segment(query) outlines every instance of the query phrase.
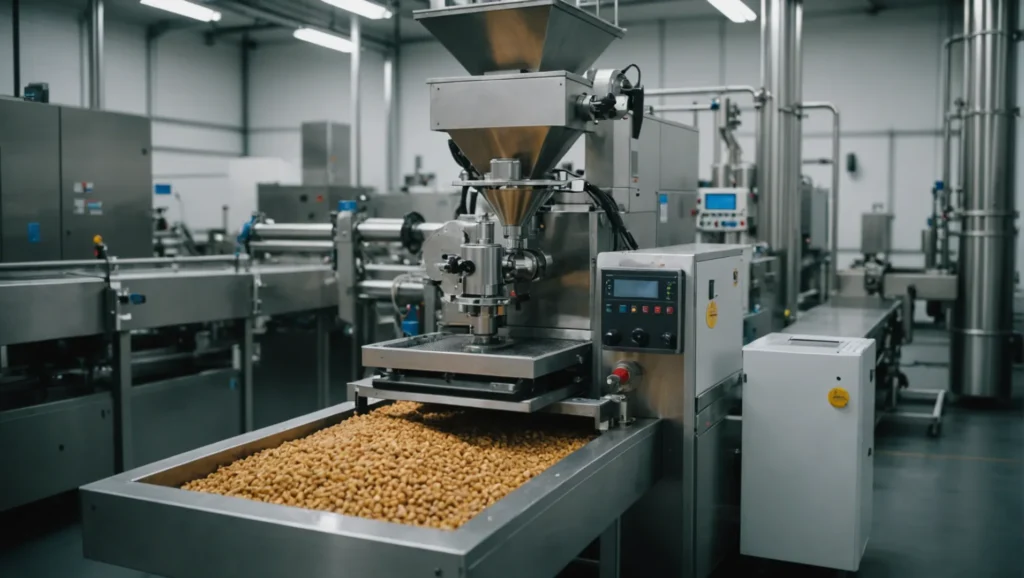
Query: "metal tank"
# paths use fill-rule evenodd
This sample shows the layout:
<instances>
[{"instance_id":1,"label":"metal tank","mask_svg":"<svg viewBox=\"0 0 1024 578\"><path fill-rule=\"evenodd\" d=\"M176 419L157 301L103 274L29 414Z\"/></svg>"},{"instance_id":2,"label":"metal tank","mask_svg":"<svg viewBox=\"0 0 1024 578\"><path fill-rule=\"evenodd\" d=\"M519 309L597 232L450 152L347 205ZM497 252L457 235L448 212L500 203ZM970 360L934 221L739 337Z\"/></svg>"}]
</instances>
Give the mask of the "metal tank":
<instances>
[{"instance_id":1,"label":"metal tank","mask_svg":"<svg viewBox=\"0 0 1024 578\"><path fill-rule=\"evenodd\" d=\"M960 268L958 294L954 315L952 350L951 389L955 395L974 398L1008 398L1011 390L1013 293L1014 289L1016 217L1013 183L1014 173L1011 156L1014 138L1015 95L1012 68L1017 2L1009 0L968 0L965 5L965 99L967 103L963 123L964 192L959 252Z\"/></svg>"}]
</instances>

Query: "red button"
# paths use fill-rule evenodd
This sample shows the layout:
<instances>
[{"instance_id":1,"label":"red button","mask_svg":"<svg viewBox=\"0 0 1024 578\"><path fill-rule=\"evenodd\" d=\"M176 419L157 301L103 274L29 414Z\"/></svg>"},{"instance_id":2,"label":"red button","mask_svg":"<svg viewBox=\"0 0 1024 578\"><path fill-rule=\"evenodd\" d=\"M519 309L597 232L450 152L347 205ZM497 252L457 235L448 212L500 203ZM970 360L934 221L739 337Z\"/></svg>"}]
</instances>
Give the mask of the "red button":
<instances>
[{"instance_id":1,"label":"red button","mask_svg":"<svg viewBox=\"0 0 1024 578\"><path fill-rule=\"evenodd\" d=\"M674 307L670 306L669 305L666 309L666 314L668 314L670 315L674 313Z\"/></svg>"},{"instance_id":2,"label":"red button","mask_svg":"<svg viewBox=\"0 0 1024 578\"><path fill-rule=\"evenodd\" d=\"M647 313L649 313L649 306L642 306L642 312L646 314Z\"/></svg>"},{"instance_id":3,"label":"red button","mask_svg":"<svg viewBox=\"0 0 1024 578\"><path fill-rule=\"evenodd\" d=\"M745 226L745 221L740 221L740 226Z\"/></svg>"},{"instance_id":4,"label":"red button","mask_svg":"<svg viewBox=\"0 0 1024 578\"><path fill-rule=\"evenodd\" d=\"M661 314L662 312L662 307L660 306L655 306L654 311L655 314Z\"/></svg>"}]
</instances>

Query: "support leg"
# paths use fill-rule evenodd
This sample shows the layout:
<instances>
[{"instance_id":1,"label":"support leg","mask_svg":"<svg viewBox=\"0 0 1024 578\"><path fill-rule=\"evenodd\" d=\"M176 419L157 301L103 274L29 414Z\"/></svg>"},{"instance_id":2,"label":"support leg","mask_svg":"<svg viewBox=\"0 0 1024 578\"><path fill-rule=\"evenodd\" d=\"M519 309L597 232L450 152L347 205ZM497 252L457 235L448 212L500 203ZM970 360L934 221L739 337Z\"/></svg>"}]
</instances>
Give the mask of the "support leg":
<instances>
[{"instance_id":1,"label":"support leg","mask_svg":"<svg viewBox=\"0 0 1024 578\"><path fill-rule=\"evenodd\" d=\"M114 334L114 359L115 367L113 392L115 419L115 462L118 473L131 469L134 463L132 416L132 411L131 336L129 331L122 331Z\"/></svg>"},{"instance_id":2,"label":"support leg","mask_svg":"<svg viewBox=\"0 0 1024 578\"><path fill-rule=\"evenodd\" d=\"M242 404L242 418L243 430L247 432L252 431L254 427L253 392L254 384L254 355L255 351L254 336L254 321L251 317L243 320L243 334L241 348L241 358Z\"/></svg>"},{"instance_id":3,"label":"support leg","mask_svg":"<svg viewBox=\"0 0 1024 578\"><path fill-rule=\"evenodd\" d=\"M601 535L599 539L599 578L618 578L620 565L620 528L621 524L620 519L616 519Z\"/></svg>"}]
</instances>

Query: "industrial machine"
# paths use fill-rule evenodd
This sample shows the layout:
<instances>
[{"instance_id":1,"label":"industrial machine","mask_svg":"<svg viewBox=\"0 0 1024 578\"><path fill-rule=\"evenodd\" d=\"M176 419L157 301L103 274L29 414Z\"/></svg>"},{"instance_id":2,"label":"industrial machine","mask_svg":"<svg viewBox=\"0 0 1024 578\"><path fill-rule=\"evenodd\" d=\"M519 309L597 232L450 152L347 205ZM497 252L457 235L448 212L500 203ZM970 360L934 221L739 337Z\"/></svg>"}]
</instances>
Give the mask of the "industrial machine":
<instances>
[{"instance_id":1,"label":"industrial machine","mask_svg":"<svg viewBox=\"0 0 1024 578\"><path fill-rule=\"evenodd\" d=\"M744 373L741 526L740 552L747 555L857 572L870 535L873 487L875 341L871 339L826 337L779 333L765 336L743 348ZM810 438L818 443L806 444Z\"/></svg>"},{"instance_id":2,"label":"industrial machine","mask_svg":"<svg viewBox=\"0 0 1024 578\"><path fill-rule=\"evenodd\" d=\"M561 0L517 0L422 10L414 15L474 76L429 80L431 128L449 133L453 155L465 173L456 186L476 189L486 205L484 212L433 223L412 214L399 218L373 217L356 203L342 202L332 224L252 222L244 243L251 251L322 249L331 256L338 316L355 338L349 342L356 357L348 389L351 401L82 487L84 548L88 557L167 576L330 576L346 570L361 576L549 577L584 559L595 563L601 575L707 577L739 544L739 389L742 385L743 301L769 289L740 282L747 246L720 244L660 245L675 234L673 218L662 221L662 196L686 192L696 179L696 131L643 114L644 91L626 70L587 70L606 46L625 31ZM541 414L556 420L587 420L597 433L594 439L455 530L440 530L181 490L181 485L245 456L312 433L382 404L400 400L472 408L485 412ZM369 344L366 297L383 294L414 299L423 311L423 333ZM420 279L372 279L373 275L398 270L371 257L376 246L397 242L411 253L422 252ZM578 137L586 138L586 179L554 167ZM181 527L204 527L207 532L179 532ZM749 250L751 268L759 257Z\"/></svg>"},{"instance_id":3,"label":"industrial machine","mask_svg":"<svg viewBox=\"0 0 1024 578\"><path fill-rule=\"evenodd\" d=\"M87 259L93 257L93 236L100 235L125 258L152 257L150 127L150 119L130 115L2 98L0 102L0 123L4 128L0 138L0 262L10 263L64 259Z\"/></svg>"}]
</instances>

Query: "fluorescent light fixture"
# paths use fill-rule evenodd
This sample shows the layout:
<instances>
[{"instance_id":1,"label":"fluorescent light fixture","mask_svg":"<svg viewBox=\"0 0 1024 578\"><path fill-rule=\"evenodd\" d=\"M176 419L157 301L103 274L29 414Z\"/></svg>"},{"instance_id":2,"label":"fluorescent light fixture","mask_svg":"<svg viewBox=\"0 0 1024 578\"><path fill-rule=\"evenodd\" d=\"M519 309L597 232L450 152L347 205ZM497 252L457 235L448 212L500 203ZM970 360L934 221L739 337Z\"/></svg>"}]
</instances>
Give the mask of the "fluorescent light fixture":
<instances>
[{"instance_id":1,"label":"fluorescent light fixture","mask_svg":"<svg viewBox=\"0 0 1024 578\"><path fill-rule=\"evenodd\" d=\"M368 19L387 19L392 17L393 13L386 7L367 0L322 0L323 2Z\"/></svg>"},{"instance_id":2,"label":"fluorescent light fixture","mask_svg":"<svg viewBox=\"0 0 1024 578\"><path fill-rule=\"evenodd\" d=\"M755 21L757 17L756 13L752 10L741 0L707 0L711 5L717 9L731 21L737 23L741 23Z\"/></svg>"},{"instance_id":3,"label":"fluorescent light fixture","mask_svg":"<svg viewBox=\"0 0 1024 578\"><path fill-rule=\"evenodd\" d=\"M342 52L351 53L354 47L353 43L348 39L333 35L309 28L299 28L292 35L297 39L316 44L323 47Z\"/></svg>"},{"instance_id":4,"label":"fluorescent light fixture","mask_svg":"<svg viewBox=\"0 0 1024 578\"><path fill-rule=\"evenodd\" d=\"M141 0L141 4L174 13L197 20L205 22L218 22L221 18L221 13L216 11L185 0Z\"/></svg>"}]
</instances>

